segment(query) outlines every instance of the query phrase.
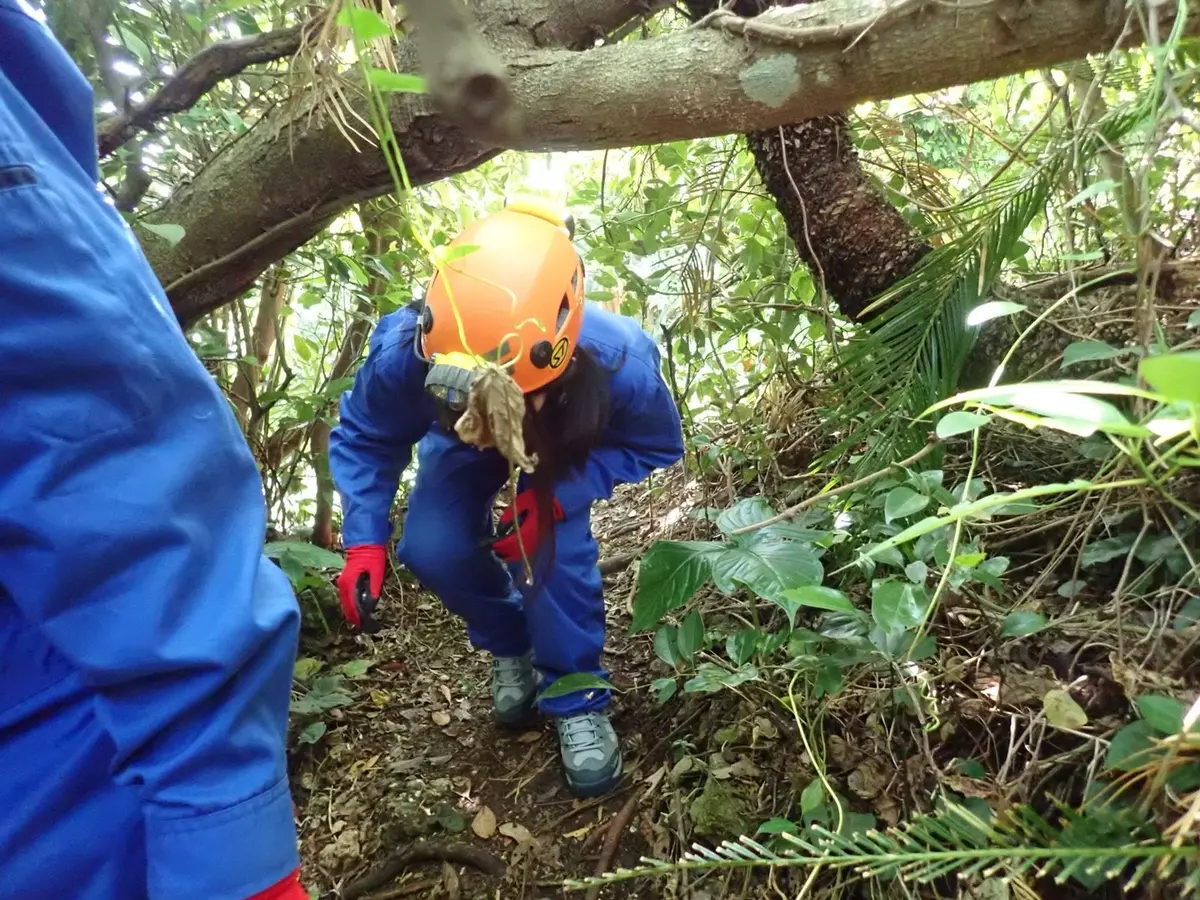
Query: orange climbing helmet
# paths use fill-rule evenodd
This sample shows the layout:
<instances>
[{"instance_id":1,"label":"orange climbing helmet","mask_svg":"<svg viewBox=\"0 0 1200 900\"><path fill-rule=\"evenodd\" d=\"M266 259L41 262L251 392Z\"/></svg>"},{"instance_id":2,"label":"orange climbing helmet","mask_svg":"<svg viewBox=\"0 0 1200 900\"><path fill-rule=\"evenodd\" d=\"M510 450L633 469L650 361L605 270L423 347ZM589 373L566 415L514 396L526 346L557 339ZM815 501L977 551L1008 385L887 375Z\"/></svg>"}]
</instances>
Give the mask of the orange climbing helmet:
<instances>
[{"instance_id":1,"label":"orange climbing helmet","mask_svg":"<svg viewBox=\"0 0 1200 900\"><path fill-rule=\"evenodd\" d=\"M449 244L425 296L417 338L417 353L432 365L425 386L437 398L460 412L482 360L505 366L518 386L527 394L545 387L565 371L576 350L584 312L584 273L582 261L572 243L574 222L532 201L519 201L472 223Z\"/></svg>"}]
</instances>

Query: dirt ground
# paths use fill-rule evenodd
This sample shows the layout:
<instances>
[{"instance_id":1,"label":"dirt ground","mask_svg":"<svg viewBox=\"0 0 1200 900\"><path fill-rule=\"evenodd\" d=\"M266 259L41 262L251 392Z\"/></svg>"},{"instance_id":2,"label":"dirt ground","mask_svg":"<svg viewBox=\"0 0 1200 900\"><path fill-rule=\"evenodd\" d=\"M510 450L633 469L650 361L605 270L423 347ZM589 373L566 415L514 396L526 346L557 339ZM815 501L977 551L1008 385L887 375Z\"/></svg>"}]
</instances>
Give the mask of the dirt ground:
<instances>
[{"instance_id":1,"label":"dirt ground","mask_svg":"<svg viewBox=\"0 0 1200 900\"><path fill-rule=\"evenodd\" d=\"M352 635L342 627L322 646L306 648L329 672L356 660L371 661L367 673L352 679L354 702L327 711L327 732L316 742L293 749L292 767L307 885L335 897L549 898L563 896L563 878L587 876L605 868L636 865L644 855L671 858L667 830L638 808L645 787L660 788L672 743L707 707L702 701L658 705L647 685L666 670L655 659L650 638L628 636L633 573L627 562L653 539L691 526L674 499L684 494L678 470L658 477L658 484L621 488L613 501L595 507L592 527L601 547L601 560L617 570L605 577L609 632L604 663L619 690L611 709L625 757L625 775L614 794L595 800L573 800L563 782L554 727L548 720L535 730L512 732L495 727L490 711L490 657L471 648L460 620L447 613L435 598L411 583L389 582L381 608L386 628L376 636ZM660 897L656 885L639 880L604 889L603 897ZM392 859L401 872L374 885L361 881Z\"/></svg>"}]
</instances>

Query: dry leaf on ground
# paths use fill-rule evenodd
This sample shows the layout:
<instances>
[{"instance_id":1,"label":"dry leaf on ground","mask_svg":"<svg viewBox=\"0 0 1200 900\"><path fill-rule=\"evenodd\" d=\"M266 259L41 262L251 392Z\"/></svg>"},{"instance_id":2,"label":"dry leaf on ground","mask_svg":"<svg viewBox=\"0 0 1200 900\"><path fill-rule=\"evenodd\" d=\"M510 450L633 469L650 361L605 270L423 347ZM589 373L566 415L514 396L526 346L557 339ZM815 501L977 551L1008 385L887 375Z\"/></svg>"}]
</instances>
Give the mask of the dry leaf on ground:
<instances>
[{"instance_id":1,"label":"dry leaf on ground","mask_svg":"<svg viewBox=\"0 0 1200 900\"><path fill-rule=\"evenodd\" d=\"M497 823L495 815L489 807L483 806L476 815L471 823L471 827L474 833L479 837L483 839L490 839L496 832Z\"/></svg>"}]
</instances>

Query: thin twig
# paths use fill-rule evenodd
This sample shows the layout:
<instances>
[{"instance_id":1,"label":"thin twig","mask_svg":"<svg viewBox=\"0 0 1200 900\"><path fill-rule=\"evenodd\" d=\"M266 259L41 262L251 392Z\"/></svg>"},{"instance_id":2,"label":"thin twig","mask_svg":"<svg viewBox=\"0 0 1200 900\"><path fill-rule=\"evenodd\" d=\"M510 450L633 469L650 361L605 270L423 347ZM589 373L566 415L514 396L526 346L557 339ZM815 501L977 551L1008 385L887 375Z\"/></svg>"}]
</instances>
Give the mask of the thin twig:
<instances>
[{"instance_id":1,"label":"thin twig","mask_svg":"<svg viewBox=\"0 0 1200 900\"><path fill-rule=\"evenodd\" d=\"M848 51L871 29L885 22L893 22L919 12L930 0L899 0L895 4L883 10L849 22L806 26L779 25L765 20L766 14L746 19L723 7L703 16L691 28L716 28L736 35L755 38L800 49L814 43L825 43L849 39Z\"/></svg>"},{"instance_id":2,"label":"thin twig","mask_svg":"<svg viewBox=\"0 0 1200 900\"><path fill-rule=\"evenodd\" d=\"M472 867L488 875L501 876L507 871L504 862L487 851L462 845L441 845L418 842L396 853L377 869L339 890L332 891L322 896L320 900L357 900L394 880L415 863L433 861L448 862Z\"/></svg>"},{"instance_id":3,"label":"thin twig","mask_svg":"<svg viewBox=\"0 0 1200 900\"><path fill-rule=\"evenodd\" d=\"M764 521L733 530L730 534L732 536L754 531L790 518L802 511L818 504L834 496L849 492L866 485L887 475L910 466L931 453L938 443L936 436L931 434L928 441L919 451L902 461L834 489L813 496Z\"/></svg>"}]
</instances>

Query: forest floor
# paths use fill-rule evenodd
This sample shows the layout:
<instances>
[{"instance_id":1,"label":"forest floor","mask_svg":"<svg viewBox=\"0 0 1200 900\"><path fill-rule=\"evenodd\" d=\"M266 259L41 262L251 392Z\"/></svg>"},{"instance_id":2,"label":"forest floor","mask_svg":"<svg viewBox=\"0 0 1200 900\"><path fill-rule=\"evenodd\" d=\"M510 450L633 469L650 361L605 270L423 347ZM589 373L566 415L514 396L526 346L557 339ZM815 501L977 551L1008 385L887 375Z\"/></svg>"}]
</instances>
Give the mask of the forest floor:
<instances>
[{"instance_id":1,"label":"forest floor","mask_svg":"<svg viewBox=\"0 0 1200 900\"><path fill-rule=\"evenodd\" d=\"M384 900L401 897L516 900L631 898L795 897L805 886L805 869L742 869L625 880L596 891L563 888L566 881L639 864L645 858L675 861L698 843L709 847L804 813L814 784L832 786L862 827L897 825L950 791L963 802L1002 811L1015 804L1036 803L1049 815L1048 794L1078 804L1102 769L1113 735L1136 716L1132 699L1148 692L1174 695L1189 705L1200 686L1200 624L1172 626L1160 599L1121 600L1123 558L1094 567L1087 591L1068 598L1052 586L1072 576L1053 531L1011 545L1010 590L1029 593L1055 626L1015 641L999 635L998 617L964 592L947 592L935 618L937 654L922 664L936 707L906 709L892 671L864 666L833 695L812 703L791 688L787 666L764 670L761 681L715 692L682 692L659 704L652 682L675 673L656 654L653 632L630 636L635 561L655 539L708 540L715 534L697 510L734 503L734 484L721 484L717 498L677 466L594 507L592 528L601 546L609 629L604 662L618 691L611 709L626 761L625 775L613 795L593 800L574 800L565 789L553 724L516 732L497 729L491 716L489 657L471 648L461 623L403 573L389 577L380 611L385 627L377 636L360 635L334 623L326 637L306 636L297 676L306 688L295 703L291 769L300 826L305 883L324 900ZM787 628L781 611L710 592L701 598L706 624L757 615L766 627ZM822 896L881 897L848 873L821 873ZM1048 697L1069 694L1087 726L1050 725ZM1046 878L1015 896L1072 900L1088 893ZM947 878L919 896L988 898ZM1200 792L1180 801L1169 821L1191 802L1200 811ZM1092 897L1168 896L1101 892Z\"/></svg>"},{"instance_id":2,"label":"forest floor","mask_svg":"<svg viewBox=\"0 0 1200 900\"><path fill-rule=\"evenodd\" d=\"M353 673L335 685L354 702L324 711L329 730L320 740L293 749L292 774L299 808L306 884L336 897L549 898L563 896L562 881L620 865L636 865L644 854L669 859L670 843L666 828L640 807L643 796L662 789L671 746L705 707L698 703L658 705L647 685L667 671L655 658L650 638L629 636L633 571L627 564L653 540L689 530L692 523L679 506L687 494L679 466L646 485L621 487L614 499L593 509L593 529L601 548L602 568L615 568L605 579L609 631L604 661L618 690L611 709L625 757L625 774L614 794L594 800L574 800L565 788L553 724L517 732L497 728L491 716L489 655L472 650L461 622L417 586L390 580L381 607L385 628L376 636L351 635L345 628L307 652L321 660L323 672ZM653 884L633 882L605 889L601 897L660 896ZM373 886L361 880L390 862L401 871Z\"/></svg>"}]
</instances>

